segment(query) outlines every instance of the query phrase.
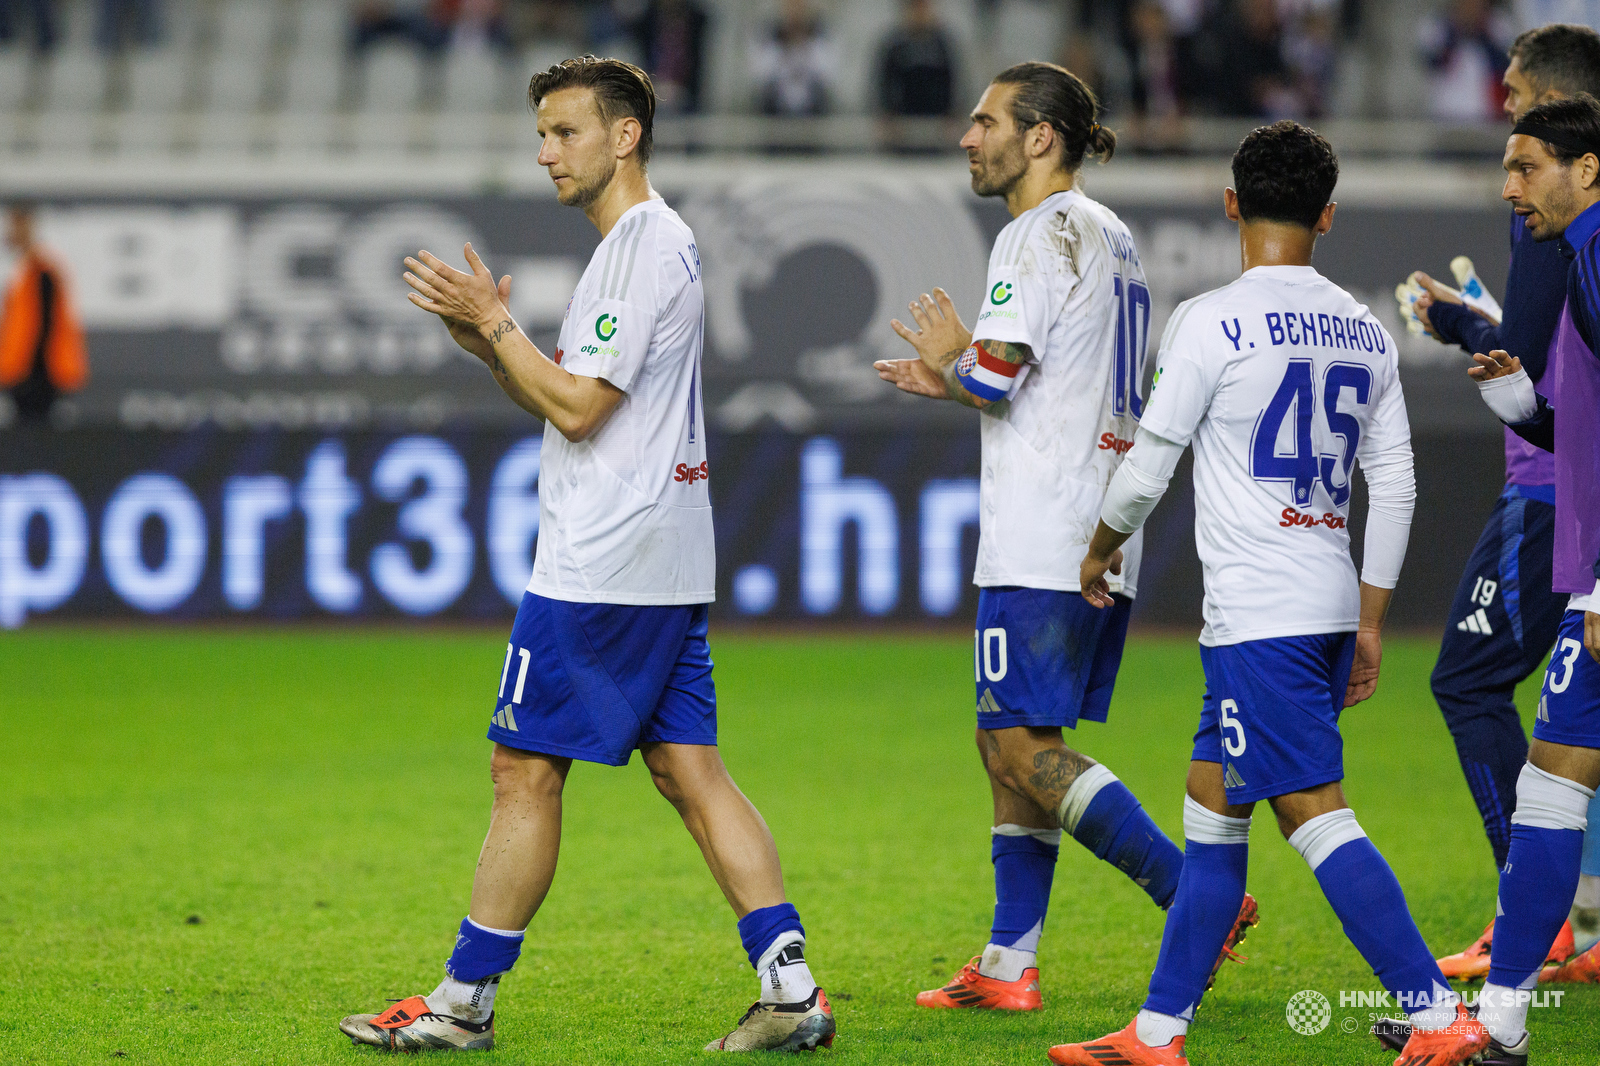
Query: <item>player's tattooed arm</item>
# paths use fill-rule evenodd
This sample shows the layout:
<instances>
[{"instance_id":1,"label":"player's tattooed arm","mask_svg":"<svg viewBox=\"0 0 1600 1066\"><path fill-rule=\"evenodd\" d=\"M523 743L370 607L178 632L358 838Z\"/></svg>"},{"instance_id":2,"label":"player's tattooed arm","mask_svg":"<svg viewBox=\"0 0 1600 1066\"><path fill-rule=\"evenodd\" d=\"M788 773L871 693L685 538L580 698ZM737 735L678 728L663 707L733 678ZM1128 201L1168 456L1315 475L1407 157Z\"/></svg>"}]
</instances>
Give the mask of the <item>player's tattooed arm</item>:
<instances>
[{"instance_id":1,"label":"player's tattooed arm","mask_svg":"<svg viewBox=\"0 0 1600 1066\"><path fill-rule=\"evenodd\" d=\"M958 371L961 356L968 350L964 349L948 354L940 370L950 397L960 403L979 409L985 408L995 401L984 398L969 390ZM974 341L970 347L981 348L989 355L1013 366L1021 367L1032 358L1031 346L1020 343L979 339Z\"/></svg>"}]
</instances>

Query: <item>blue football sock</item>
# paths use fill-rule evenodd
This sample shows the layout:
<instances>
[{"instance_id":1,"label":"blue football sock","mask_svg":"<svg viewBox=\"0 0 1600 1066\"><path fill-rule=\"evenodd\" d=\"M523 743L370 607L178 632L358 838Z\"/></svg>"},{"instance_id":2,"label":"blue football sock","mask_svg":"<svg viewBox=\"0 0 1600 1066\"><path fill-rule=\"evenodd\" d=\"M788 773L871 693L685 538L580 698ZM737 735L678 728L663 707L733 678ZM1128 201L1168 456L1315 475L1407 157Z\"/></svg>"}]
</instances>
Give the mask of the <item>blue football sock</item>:
<instances>
[{"instance_id":1,"label":"blue football sock","mask_svg":"<svg viewBox=\"0 0 1600 1066\"><path fill-rule=\"evenodd\" d=\"M1250 819L1231 818L1209 811L1187 796L1185 804L1185 851L1174 899L1167 915L1159 956L1143 1010L1185 1021L1190 1020L1206 989L1212 970L1237 917L1245 894ZM1163 1045L1173 1034L1163 1033Z\"/></svg>"},{"instance_id":2,"label":"blue football sock","mask_svg":"<svg viewBox=\"0 0 1600 1066\"><path fill-rule=\"evenodd\" d=\"M788 933L798 934L799 941L804 941L804 930L795 907L787 902L749 912L737 922L743 946L753 968L760 969L761 958L779 936Z\"/></svg>"},{"instance_id":3,"label":"blue football sock","mask_svg":"<svg viewBox=\"0 0 1600 1066\"><path fill-rule=\"evenodd\" d=\"M446 965L446 972L454 980L470 984L491 976L504 973L512 969L518 959L524 940L524 934L486 928L468 918L464 918L459 929L455 947Z\"/></svg>"},{"instance_id":4,"label":"blue football sock","mask_svg":"<svg viewBox=\"0 0 1600 1066\"><path fill-rule=\"evenodd\" d=\"M1390 867L1360 827L1352 811L1345 808L1307 820L1290 838L1290 842L1307 860L1349 939L1402 1010L1407 1011L1415 1024L1434 1029L1453 1019L1457 1000L1411 917L1402 890Z\"/></svg>"},{"instance_id":5,"label":"blue football sock","mask_svg":"<svg viewBox=\"0 0 1600 1066\"><path fill-rule=\"evenodd\" d=\"M1507 988L1518 988L1542 967L1551 946L1567 918L1578 881L1583 844L1583 831L1575 829L1556 829L1512 823L1510 857L1500 879L1489 982Z\"/></svg>"},{"instance_id":6,"label":"blue football sock","mask_svg":"<svg viewBox=\"0 0 1600 1066\"><path fill-rule=\"evenodd\" d=\"M990 944L1030 951L1037 951L1038 936L1047 912L1054 871L1059 851L1059 831L1031 830L1010 824L994 827L992 839L992 858L995 872L996 902Z\"/></svg>"},{"instance_id":7,"label":"blue football sock","mask_svg":"<svg viewBox=\"0 0 1600 1066\"><path fill-rule=\"evenodd\" d=\"M1600 876L1600 792L1590 800L1587 812L1587 827L1585 831L1582 851L1581 872L1586 875Z\"/></svg>"},{"instance_id":8,"label":"blue football sock","mask_svg":"<svg viewBox=\"0 0 1600 1066\"><path fill-rule=\"evenodd\" d=\"M1097 764L1080 774L1068 791L1058 812L1062 828L1102 860L1109 862L1134 880L1161 907L1169 906L1176 891L1183 862L1183 853L1153 822L1130 791L1106 768Z\"/></svg>"}]
</instances>

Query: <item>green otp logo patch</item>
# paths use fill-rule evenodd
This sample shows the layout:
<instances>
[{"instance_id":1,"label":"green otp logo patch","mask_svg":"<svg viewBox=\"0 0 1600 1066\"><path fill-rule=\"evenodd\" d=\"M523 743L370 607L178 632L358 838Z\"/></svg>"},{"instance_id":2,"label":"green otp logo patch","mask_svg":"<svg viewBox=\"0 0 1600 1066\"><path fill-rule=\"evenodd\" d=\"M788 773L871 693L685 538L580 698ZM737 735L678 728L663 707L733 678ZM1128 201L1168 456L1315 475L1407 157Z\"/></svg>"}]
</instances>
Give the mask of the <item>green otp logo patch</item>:
<instances>
[{"instance_id":1,"label":"green otp logo patch","mask_svg":"<svg viewBox=\"0 0 1600 1066\"><path fill-rule=\"evenodd\" d=\"M1012 285L1007 282L998 282L990 292L990 302L997 306L1008 302L1012 297Z\"/></svg>"},{"instance_id":2,"label":"green otp logo patch","mask_svg":"<svg viewBox=\"0 0 1600 1066\"><path fill-rule=\"evenodd\" d=\"M601 341L609 341L615 334L619 325L618 320L615 315L603 314L595 321L595 334Z\"/></svg>"}]
</instances>

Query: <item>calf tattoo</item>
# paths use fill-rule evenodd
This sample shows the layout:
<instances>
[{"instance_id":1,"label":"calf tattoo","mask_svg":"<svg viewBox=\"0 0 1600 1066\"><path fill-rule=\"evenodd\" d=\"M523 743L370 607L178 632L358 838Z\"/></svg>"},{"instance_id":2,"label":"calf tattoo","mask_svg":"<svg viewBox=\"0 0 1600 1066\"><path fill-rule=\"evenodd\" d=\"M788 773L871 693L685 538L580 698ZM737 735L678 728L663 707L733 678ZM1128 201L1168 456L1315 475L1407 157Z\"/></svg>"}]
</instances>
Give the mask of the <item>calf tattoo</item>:
<instances>
[{"instance_id":1,"label":"calf tattoo","mask_svg":"<svg viewBox=\"0 0 1600 1066\"><path fill-rule=\"evenodd\" d=\"M1079 775L1094 764L1086 757L1066 748L1052 749L1037 752L1034 757L1035 772L1029 777L1029 783L1040 792L1050 797L1053 803L1059 803Z\"/></svg>"}]
</instances>

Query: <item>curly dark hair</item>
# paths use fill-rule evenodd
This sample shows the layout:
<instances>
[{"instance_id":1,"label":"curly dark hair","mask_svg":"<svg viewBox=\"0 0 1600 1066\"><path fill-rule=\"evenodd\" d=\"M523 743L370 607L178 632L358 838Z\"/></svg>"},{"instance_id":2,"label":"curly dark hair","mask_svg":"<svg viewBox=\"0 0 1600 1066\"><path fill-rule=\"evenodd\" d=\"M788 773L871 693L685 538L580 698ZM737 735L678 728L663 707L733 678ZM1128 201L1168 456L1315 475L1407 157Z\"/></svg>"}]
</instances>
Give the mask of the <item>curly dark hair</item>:
<instances>
[{"instance_id":1,"label":"curly dark hair","mask_svg":"<svg viewBox=\"0 0 1600 1066\"><path fill-rule=\"evenodd\" d=\"M1580 93L1571 98L1555 100L1535 106L1525 113L1519 123L1543 126L1562 135L1564 143L1556 143L1540 138L1548 151L1564 166L1568 166L1589 153L1600 157L1600 101L1588 93Z\"/></svg>"},{"instance_id":2,"label":"curly dark hair","mask_svg":"<svg viewBox=\"0 0 1600 1066\"><path fill-rule=\"evenodd\" d=\"M1111 160L1118 140L1114 131L1095 124L1099 105L1094 93L1085 82L1067 69L1056 64L1039 61L1027 61L1005 69L993 79L993 84L1018 86L1011 103L1012 119L1020 131L1043 122L1050 124L1056 131L1062 143L1061 167L1076 172L1087 154L1097 155L1102 163Z\"/></svg>"},{"instance_id":3,"label":"curly dark hair","mask_svg":"<svg viewBox=\"0 0 1600 1066\"><path fill-rule=\"evenodd\" d=\"M643 69L625 61L586 54L554 65L531 78L528 91L528 103L536 110L546 96L559 90L574 87L585 87L592 90L601 120L608 125L623 117L634 117L641 125L641 134L636 154L641 165L649 161L653 144L653 120L656 108L656 97L650 77Z\"/></svg>"},{"instance_id":4,"label":"curly dark hair","mask_svg":"<svg viewBox=\"0 0 1600 1066\"><path fill-rule=\"evenodd\" d=\"M1285 120L1253 130L1242 142L1231 162L1240 215L1245 220L1265 220L1314 228L1335 187L1340 172L1337 157L1328 141L1316 132L1293 121Z\"/></svg>"}]
</instances>

